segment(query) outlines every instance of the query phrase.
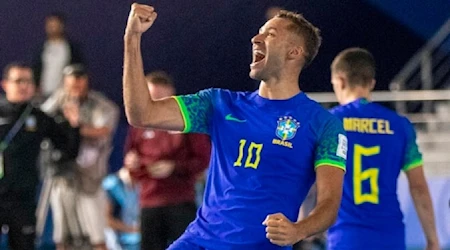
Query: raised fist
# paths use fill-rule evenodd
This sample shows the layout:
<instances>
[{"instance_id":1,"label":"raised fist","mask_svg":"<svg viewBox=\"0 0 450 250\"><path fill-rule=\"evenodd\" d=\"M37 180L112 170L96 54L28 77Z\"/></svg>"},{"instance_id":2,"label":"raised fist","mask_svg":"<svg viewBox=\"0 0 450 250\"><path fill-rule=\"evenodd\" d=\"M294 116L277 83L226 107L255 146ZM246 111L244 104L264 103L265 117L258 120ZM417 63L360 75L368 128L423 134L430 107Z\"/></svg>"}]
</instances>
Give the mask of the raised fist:
<instances>
[{"instance_id":1,"label":"raised fist","mask_svg":"<svg viewBox=\"0 0 450 250\"><path fill-rule=\"evenodd\" d=\"M134 3L133 3L131 7L130 13L129 15L125 32L127 34L141 34L148 30L152 25L157 17L157 14L152 6Z\"/></svg>"}]
</instances>

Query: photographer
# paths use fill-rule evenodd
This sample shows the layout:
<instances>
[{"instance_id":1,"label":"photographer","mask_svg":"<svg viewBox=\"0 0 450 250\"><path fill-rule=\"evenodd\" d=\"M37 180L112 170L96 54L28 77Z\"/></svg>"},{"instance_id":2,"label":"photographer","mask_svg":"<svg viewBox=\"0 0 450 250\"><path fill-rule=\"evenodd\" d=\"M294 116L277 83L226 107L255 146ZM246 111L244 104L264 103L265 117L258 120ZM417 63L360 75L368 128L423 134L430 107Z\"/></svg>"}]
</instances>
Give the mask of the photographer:
<instances>
[{"instance_id":1,"label":"photographer","mask_svg":"<svg viewBox=\"0 0 450 250\"><path fill-rule=\"evenodd\" d=\"M0 101L0 222L0 226L7 225L9 229L9 246L15 250L25 250L34 249L36 216L35 218L37 187L39 183L39 174L37 163L40 150L40 144L44 138L49 138L62 153L59 161L64 161L76 157L80 141L78 127L78 113L73 110L65 110L61 113L66 117L59 117L51 118L32 105L31 101L35 93L36 88L32 70L29 66L22 63L11 63L5 67L1 84L6 94Z\"/></svg>"}]
</instances>

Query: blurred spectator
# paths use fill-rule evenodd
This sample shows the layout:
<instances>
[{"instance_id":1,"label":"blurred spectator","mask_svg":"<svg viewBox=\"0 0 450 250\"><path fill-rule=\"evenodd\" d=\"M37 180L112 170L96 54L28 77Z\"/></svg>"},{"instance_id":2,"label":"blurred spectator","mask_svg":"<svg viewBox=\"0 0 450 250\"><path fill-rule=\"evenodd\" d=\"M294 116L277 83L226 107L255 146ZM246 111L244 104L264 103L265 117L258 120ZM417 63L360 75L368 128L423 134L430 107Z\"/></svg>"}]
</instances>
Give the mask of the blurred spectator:
<instances>
[{"instance_id":1,"label":"blurred spectator","mask_svg":"<svg viewBox=\"0 0 450 250\"><path fill-rule=\"evenodd\" d=\"M77 127L79 115L77 111L65 110L61 113L64 117L51 118L30 103L36 88L31 67L21 63L12 63L5 67L3 74L2 87L6 93L6 97L1 97L0 104L0 226L3 230L6 225L9 229L9 244L11 249L18 250L27 250L34 249L36 216L35 218L37 188L39 181L37 162L40 149L40 144L44 138L48 138L62 151L57 160L63 162L76 157L80 141L78 128L73 128L69 125Z\"/></svg>"},{"instance_id":2,"label":"blurred spectator","mask_svg":"<svg viewBox=\"0 0 450 250\"><path fill-rule=\"evenodd\" d=\"M141 249L148 250L158 250L166 249L169 244L180 236L185 230L189 223L195 219L196 212L195 193L194 185L199 175L207 168L210 154L210 143L207 135L174 133L163 131L130 127L125 146L125 166L130 170L132 177L139 181L142 187L140 196L141 212L141 232L142 236ZM169 76L163 72L154 72L147 75L148 86L153 99L159 99L175 95L175 89Z\"/></svg>"},{"instance_id":3,"label":"blurred spectator","mask_svg":"<svg viewBox=\"0 0 450 250\"><path fill-rule=\"evenodd\" d=\"M83 62L79 47L72 41L68 39L65 29L65 17L59 13L52 13L45 18L45 24L46 40L35 50L33 58L33 66L36 82L38 85L38 93L44 97L47 97L56 91L62 84L62 71L65 66L76 63L83 63Z\"/></svg>"},{"instance_id":4,"label":"blurred spectator","mask_svg":"<svg viewBox=\"0 0 450 250\"><path fill-rule=\"evenodd\" d=\"M103 182L103 187L108 195L108 201L106 211L107 220L109 228L108 229L107 234L112 234L112 243L117 242L122 250L139 250L140 246L139 217L139 186L131 179L129 170L125 168L122 168L115 174L108 175ZM110 249L116 250L118 247L111 246Z\"/></svg>"},{"instance_id":5,"label":"blurred spectator","mask_svg":"<svg viewBox=\"0 0 450 250\"><path fill-rule=\"evenodd\" d=\"M89 78L85 69L80 63L64 67L64 87L51 96L42 106L43 110L50 114L60 113L64 108L79 110L80 116L80 133L82 137L79 155L70 168L65 168L54 176L54 183L50 200L54 222L54 232L53 236L58 249L64 249L69 244L80 244L87 241L96 249L106 249L104 240L105 218L104 214L106 198L104 191L101 187L101 183L107 172L109 158L112 146L111 144L114 132L118 122L119 110L115 104L99 93L89 89Z\"/></svg>"}]
</instances>

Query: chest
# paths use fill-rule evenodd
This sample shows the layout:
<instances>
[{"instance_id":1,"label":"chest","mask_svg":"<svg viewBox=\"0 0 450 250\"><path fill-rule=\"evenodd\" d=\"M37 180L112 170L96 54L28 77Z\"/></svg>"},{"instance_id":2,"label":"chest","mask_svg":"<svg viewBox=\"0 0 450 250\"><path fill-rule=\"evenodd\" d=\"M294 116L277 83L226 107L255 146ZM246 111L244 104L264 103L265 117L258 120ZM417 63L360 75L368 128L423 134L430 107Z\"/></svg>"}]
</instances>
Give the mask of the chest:
<instances>
[{"instance_id":1,"label":"chest","mask_svg":"<svg viewBox=\"0 0 450 250\"><path fill-rule=\"evenodd\" d=\"M311 127L311 118L309 113L298 109L286 110L263 110L249 106L231 105L231 106L216 110L214 115L213 140L217 146L218 154L223 154L230 162L234 166L239 166L272 172L277 169L281 169L295 172L303 168L312 169L313 156L315 151L316 140L316 136Z\"/></svg>"},{"instance_id":2,"label":"chest","mask_svg":"<svg viewBox=\"0 0 450 250\"><path fill-rule=\"evenodd\" d=\"M47 43L44 48L42 55L43 62L47 65L58 66L64 65L66 63L70 60L70 49L67 43L61 42L59 43Z\"/></svg>"}]
</instances>

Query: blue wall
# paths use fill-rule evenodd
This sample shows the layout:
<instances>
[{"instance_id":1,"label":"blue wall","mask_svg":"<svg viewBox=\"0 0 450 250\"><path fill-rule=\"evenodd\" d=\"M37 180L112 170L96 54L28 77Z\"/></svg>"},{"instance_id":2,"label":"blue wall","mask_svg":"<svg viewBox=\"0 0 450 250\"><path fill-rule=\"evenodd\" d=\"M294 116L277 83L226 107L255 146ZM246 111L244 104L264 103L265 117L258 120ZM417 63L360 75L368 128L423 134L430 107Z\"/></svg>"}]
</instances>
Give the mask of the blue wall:
<instances>
[{"instance_id":1,"label":"blue wall","mask_svg":"<svg viewBox=\"0 0 450 250\"><path fill-rule=\"evenodd\" d=\"M426 1L420 0L398 0L394 1L390 0L365 0L368 2L379 8L388 15L407 27L415 33L425 39L429 39L450 16L450 1L446 0L430 0Z\"/></svg>"}]
</instances>

